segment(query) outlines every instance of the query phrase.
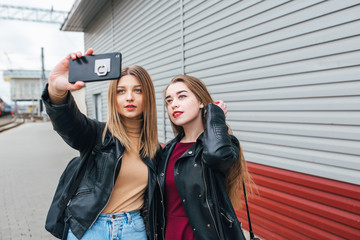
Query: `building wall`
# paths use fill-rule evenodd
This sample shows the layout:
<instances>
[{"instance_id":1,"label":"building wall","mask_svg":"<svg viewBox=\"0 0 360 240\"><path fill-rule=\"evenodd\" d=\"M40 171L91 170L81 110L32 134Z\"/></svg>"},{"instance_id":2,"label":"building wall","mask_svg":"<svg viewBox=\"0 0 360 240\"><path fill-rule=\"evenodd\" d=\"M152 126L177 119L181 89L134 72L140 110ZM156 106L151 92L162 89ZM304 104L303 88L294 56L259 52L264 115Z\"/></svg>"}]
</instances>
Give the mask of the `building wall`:
<instances>
[{"instance_id":1,"label":"building wall","mask_svg":"<svg viewBox=\"0 0 360 240\"><path fill-rule=\"evenodd\" d=\"M74 91L71 91L71 92L78 107L81 112L86 115L88 114L85 98L86 94L86 92L84 88L82 88L82 89Z\"/></svg>"},{"instance_id":2,"label":"building wall","mask_svg":"<svg viewBox=\"0 0 360 240\"><path fill-rule=\"evenodd\" d=\"M12 79L10 84L11 88L11 100L14 101L18 100L22 101L25 100L29 101L38 99L40 95L40 83L39 79Z\"/></svg>"},{"instance_id":3,"label":"building wall","mask_svg":"<svg viewBox=\"0 0 360 240\"><path fill-rule=\"evenodd\" d=\"M189 1L110 1L88 27L85 32L85 48L93 47L96 53L119 51L123 54L123 66L137 64L148 70L154 81L157 97L159 140L165 142L174 137L163 106L162 91L173 76L184 73L198 77L204 81L215 99L223 99L228 105L227 120L245 150L245 157L249 163L304 174L304 179L316 175L330 184L334 181L348 184L355 191L359 190L360 178L360 0L342 1L338 0L328 1L313 0L309 1ZM103 115L105 121L107 108L107 82L87 84L87 112L92 116L92 95L102 93ZM359 223L359 200L347 195L348 202L354 202L352 220ZM360 235L359 224L350 227L354 233ZM275 189L279 195L288 189ZM263 187L259 195L267 192ZM324 194L329 190L319 188ZM340 221L328 218L330 222ZM265 238L271 236L263 233Z\"/></svg>"},{"instance_id":4,"label":"building wall","mask_svg":"<svg viewBox=\"0 0 360 240\"><path fill-rule=\"evenodd\" d=\"M121 51L123 60L122 66L138 65L142 66L150 73L154 83L157 95L156 97L158 113L158 123L159 137L161 141L165 141L165 131L164 118L165 114L161 95L166 83L174 76L180 73L182 60L181 53L181 36L179 15L180 13L180 6L178 1L152 1L148 2L136 1L109 1L102 12L102 15L97 17L85 32L85 48L92 47L94 48L95 53L114 51ZM107 114L107 94L108 82L99 82L95 83L87 84L87 94L86 99L89 116L94 116L93 109L93 94L101 93L103 106L103 120L106 120Z\"/></svg>"},{"instance_id":5,"label":"building wall","mask_svg":"<svg viewBox=\"0 0 360 240\"><path fill-rule=\"evenodd\" d=\"M271 167L265 165L248 162L248 168L258 188L259 194L251 197L249 203L250 214L252 221L252 230L258 235L270 239L282 240L295 239L305 240L309 239L329 239L333 240L352 239L358 239L360 235L359 223L360 221L360 186L353 184L318 177L302 173ZM244 227L248 229L247 213L244 206L237 214Z\"/></svg>"}]
</instances>

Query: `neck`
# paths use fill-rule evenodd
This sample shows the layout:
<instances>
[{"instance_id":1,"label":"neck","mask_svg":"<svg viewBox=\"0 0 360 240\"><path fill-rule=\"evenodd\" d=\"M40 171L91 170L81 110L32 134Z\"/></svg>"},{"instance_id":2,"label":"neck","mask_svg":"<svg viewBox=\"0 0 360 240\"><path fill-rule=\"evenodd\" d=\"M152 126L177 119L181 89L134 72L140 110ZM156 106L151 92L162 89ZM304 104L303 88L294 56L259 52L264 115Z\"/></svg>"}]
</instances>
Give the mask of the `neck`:
<instances>
[{"instance_id":1,"label":"neck","mask_svg":"<svg viewBox=\"0 0 360 240\"><path fill-rule=\"evenodd\" d=\"M128 118L121 116L121 120L125 128L125 130L127 134L130 138L133 137L139 137L141 130L142 125L143 123L143 119L141 118Z\"/></svg>"},{"instance_id":2,"label":"neck","mask_svg":"<svg viewBox=\"0 0 360 240\"><path fill-rule=\"evenodd\" d=\"M185 136L184 134L184 136L181 140L180 142L196 142L197 139L201 134L204 130L203 123L202 125L202 120L200 117L200 121L197 121L183 126Z\"/></svg>"}]
</instances>

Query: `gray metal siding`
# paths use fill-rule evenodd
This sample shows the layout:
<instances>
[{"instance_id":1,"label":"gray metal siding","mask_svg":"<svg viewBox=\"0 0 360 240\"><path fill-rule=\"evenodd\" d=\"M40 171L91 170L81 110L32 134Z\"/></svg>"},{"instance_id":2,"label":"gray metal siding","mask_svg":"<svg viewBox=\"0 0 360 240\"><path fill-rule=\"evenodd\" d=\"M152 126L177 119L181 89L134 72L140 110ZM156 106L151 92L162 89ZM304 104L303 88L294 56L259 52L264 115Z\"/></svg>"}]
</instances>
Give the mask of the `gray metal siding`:
<instances>
[{"instance_id":1,"label":"gray metal siding","mask_svg":"<svg viewBox=\"0 0 360 240\"><path fill-rule=\"evenodd\" d=\"M188 1L184 7L184 39L185 73L199 77L204 81L215 99L223 99L228 105L228 113L227 120L244 147L247 160L253 162L306 173L353 183L360 183L359 173L360 139L360 97L360 67L360 41L359 1L218 1L207 1L199 4L195 1Z\"/></svg>"},{"instance_id":2,"label":"gray metal siding","mask_svg":"<svg viewBox=\"0 0 360 240\"><path fill-rule=\"evenodd\" d=\"M171 77L178 74L181 65L180 36L180 6L178 1L114 1L113 4L109 2L102 13L98 16L86 30L85 37L85 48L93 47L96 53L115 51L121 51L123 59L122 66L139 65L145 68L150 74L154 82L156 93L156 98L158 111L158 124L159 138L164 140L164 111L162 97L162 90ZM87 89L88 95L101 91L103 98L103 117L107 116L107 84L102 83L95 83L87 84ZM86 96L88 104L93 104L90 96ZM93 113L89 111L89 116L93 116Z\"/></svg>"},{"instance_id":3,"label":"gray metal siding","mask_svg":"<svg viewBox=\"0 0 360 240\"><path fill-rule=\"evenodd\" d=\"M113 34L111 26L112 26L113 15L112 14L111 2L109 1L102 9L99 14L91 21L89 25L85 30L84 34L85 42L85 49L92 48L94 49L95 54L105 53L113 51ZM94 94L100 94L102 106L101 105L103 121L106 121L107 117L107 92L109 84L108 81L99 82L89 83L86 84L86 101L88 112L88 116L95 119L94 104Z\"/></svg>"},{"instance_id":4,"label":"gray metal siding","mask_svg":"<svg viewBox=\"0 0 360 240\"><path fill-rule=\"evenodd\" d=\"M93 47L96 53L116 50L123 53L123 66L135 64L140 65L149 71L154 81L157 97L159 139L164 143L174 136L163 106L162 91L171 78L184 72L202 79L206 84L214 99L222 99L227 103L228 109L227 119L236 136L240 139L248 161L356 184L360 184L360 16L360 0L306 1L231 1L114 1L114 6L109 2L85 31L85 47ZM107 102L107 85L103 83L86 84L88 95L100 91L104 93L103 104ZM88 104L92 104L91 96L87 96ZM88 106L90 117L92 108ZM107 106L102 107L107 112Z\"/></svg>"}]
</instances>

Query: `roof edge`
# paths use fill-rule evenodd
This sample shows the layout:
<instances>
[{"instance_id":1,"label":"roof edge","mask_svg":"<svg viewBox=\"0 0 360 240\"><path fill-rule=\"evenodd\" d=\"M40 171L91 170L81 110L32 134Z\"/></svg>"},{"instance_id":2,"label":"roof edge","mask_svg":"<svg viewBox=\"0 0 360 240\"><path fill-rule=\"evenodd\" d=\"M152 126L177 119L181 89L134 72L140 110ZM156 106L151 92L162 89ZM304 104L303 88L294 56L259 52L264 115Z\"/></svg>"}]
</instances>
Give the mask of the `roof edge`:
<instances>
[{"instance_id":1,"label":"roof edge","mask_svg":"<svg viewBox=\"0 0 360 240\"><path fill-rule=\"evenodd\" d=\"M100 0L102 1L94 0L76 0L64 21L64 22L60 28L61 31L65 31L84 32L86 28L89 24L98 14L101 10L106 4L110 0Z\"/></svg>"}]
</instances>

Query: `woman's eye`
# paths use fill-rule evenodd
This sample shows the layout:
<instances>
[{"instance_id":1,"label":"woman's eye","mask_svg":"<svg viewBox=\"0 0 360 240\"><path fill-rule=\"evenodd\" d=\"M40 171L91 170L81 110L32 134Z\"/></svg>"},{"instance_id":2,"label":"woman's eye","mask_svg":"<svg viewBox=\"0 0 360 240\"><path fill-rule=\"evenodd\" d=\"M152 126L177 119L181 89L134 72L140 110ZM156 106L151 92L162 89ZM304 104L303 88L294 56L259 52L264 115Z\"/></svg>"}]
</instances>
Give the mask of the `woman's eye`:
<instances>
[{"instance_id":1,"label":"woman's eye","mask_svg":"<svg viewBox=\"0 0 360 240\"><path fill-rule=\"evenodd\" d=\"M140 89L135 89L134 91L137 93L142 93L142 90Z\"/></svg>"},{"instance_id":2,"label":"woman's eye","mask_svg":"<svg viewBox=\"0 0 360 240\"><path fill-rule=\"evenodd\" d=\"M118 89L117 92L119 94L125 93L125 90L121 89Z\"/></svg>"},{"instance_id":3,"label":"woman's eye","mask_svg":"<svg viewBox=\"0 0 360 240\"><path fill-rule=\"evenodd\" d=\"M168 104L169 104L173 101L171 99L167 99L166 102Z\"/></svg>"},{"instance_id":4,"label":"woman's eye","mask_svg":"<svg viewBox=\"0 0 360 240\"><path fill-rule=\"evenodd\" d=\"M181 95L180 94L179 99L185 98L187 96L185 95Z\"/></svg>"}]
</instances>

